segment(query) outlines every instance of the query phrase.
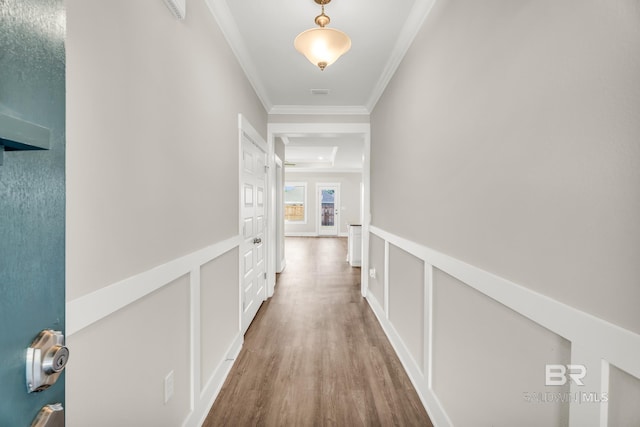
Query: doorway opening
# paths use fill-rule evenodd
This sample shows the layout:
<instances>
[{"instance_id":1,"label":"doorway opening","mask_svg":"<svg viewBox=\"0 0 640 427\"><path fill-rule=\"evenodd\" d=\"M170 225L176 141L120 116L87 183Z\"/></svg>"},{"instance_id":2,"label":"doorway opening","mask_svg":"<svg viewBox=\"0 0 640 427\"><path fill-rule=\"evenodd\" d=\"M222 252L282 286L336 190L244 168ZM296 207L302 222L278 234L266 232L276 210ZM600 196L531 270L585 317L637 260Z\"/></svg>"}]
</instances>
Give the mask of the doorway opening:
<instances>
[{"instance_id":1,"label":"doorway opening","mask_svg":"<svg viewBox=\"0 0 640 427\"><path fill-rule=\"evenodd\" d=\"M284 168L284 186L293 183L304 184L306 200L293 200L293 192L288 196L284 188L284 203L282 216L289 219L284 223L283 235L294 237L348 237L351 225L362 225L362 232L355 244L362 251L361 292L366 297L368 275L362 273L367 271L368 229L370 218L369 196L370 190L370 123L269 123L268 128L268 141L272 153L280 153ZM280 220L274 207L272 224ZM278 264L274 257L273 267L277 272ZM350 164L345 158L353 159Z\"/></svg>"}]
</instances>

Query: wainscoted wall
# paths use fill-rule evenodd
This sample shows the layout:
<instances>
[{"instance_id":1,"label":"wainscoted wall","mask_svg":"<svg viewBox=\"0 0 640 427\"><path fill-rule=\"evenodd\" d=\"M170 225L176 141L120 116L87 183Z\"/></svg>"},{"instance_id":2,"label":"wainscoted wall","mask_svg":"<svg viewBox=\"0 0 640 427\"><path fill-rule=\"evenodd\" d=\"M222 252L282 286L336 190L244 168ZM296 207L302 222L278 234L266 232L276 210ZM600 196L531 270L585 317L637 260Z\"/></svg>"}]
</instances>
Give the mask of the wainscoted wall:
<instances>
[{"instance_id":1,"label":"wainscoted wall","mask_svg":"<svg viewBox=\"0 0 640 427\"><path fill-rule=\"evenodd\" d=\"M637 405L640 387L640 335L615 325L429 248L372 226L370 230L368 267L376 270L375 278L369 277L366 297L390 339L419 393L434 423L438 426L612 426L636 426L640 420L640 410ZM570 381L561 386L545 385L547 364L568 365L585 365L587 374L581 387Z\"/></svg>"},{"instance_id":2,"label":"wainscoted wall","mask_svg":"<svg viewBox=\"0 0 640 427\"><path fill-rule=\"evenodd\" d=\"M71 395L71 410L67 418L69 425L86 426L139 425L174 426L199 426L207 414L242 345L243 338L240 332L238 275L238 252L239 238L233 238L196 252L67 303L68 345L73 351L74 363L70 364L67 379L69 390L85 390ZM174 395L165 403L164 377L173 371ZM106 407L115 409L99 417ZM94 385L88 391L86 383Z\"/></svg>"},{"instance_id":3,"label":"wainscoted wall","mask_svg":"<svg viewBox=\"0 0 640 427\"><path fill-rule=\"evenodd\" d=\"M640 87L637 77L640 73L640 17L637 0L563 0L511 1L437 0L371 115L371 196L372 252L385 250L385 267L380 266L379 253L366 260L387 275L380 301L380 283L373 283L368 298L386 327L438 426L564 425L577 426L638 426L640 406L633 400L640 391L640 285L640 190L640 125ZM585 386L545 387L545 364L586 365ZM527 402L546 390L568 400L585 390L589 399L610 390L609 402L573 404ZM425 290L422 312L394 313L394 298L420 298L419 285ZM415 270L424 267L424 284L409 283L421 280ZM421 365L421 349L427 364Z\"/></svg>"},{"instance_id":4,"label":"wainscoted wall","mask_svg":"<svg viewBox=\"0 0 640 427\"><path fill-rule=\"evenodd\" d=\"M640 411L637 404L640 400L640 379L629 374L611 365L610 371L609 408L609 426L636 426L640 425Z\"/></svg>"},{"instance_id":5,"label":"wainscoted wall","mask_svg":"<svg viewBox=\"0 0 640 427\"><path fill-rule=\"evenodd\" d=\"M204 418L243 340L239 332L239 146L238 113L242 114L264 138L267 128L267 114L204 0L187 0L186 18L178 21L161 0L67 0L67 234L67 333L71 356L67 369L66 410L67 427L104 426L196 426ZM173 371L173 397L165 404L165 377Z\"/></svg>"}]
</instances>

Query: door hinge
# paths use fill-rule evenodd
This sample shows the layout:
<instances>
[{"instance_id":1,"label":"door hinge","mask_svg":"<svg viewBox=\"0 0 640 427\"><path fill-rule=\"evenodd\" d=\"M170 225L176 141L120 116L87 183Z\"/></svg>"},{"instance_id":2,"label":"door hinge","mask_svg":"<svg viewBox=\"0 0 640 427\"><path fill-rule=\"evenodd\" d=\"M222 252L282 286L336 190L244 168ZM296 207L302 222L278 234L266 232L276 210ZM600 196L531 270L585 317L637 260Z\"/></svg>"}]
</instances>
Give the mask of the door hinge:
<instances>
[{"instance_id":1,"label":"door hinge","mask_svg":"<svg viewBox=\"0 0 640 427\"><path fill-rule=\"evenodd\" d=\"M265 165L264 168L265 173L267 173L269 169L269 166L267 165Z\"/></svg>"},{"instance_id":2,"label":"door hinge","mask_svg":"<svg viewBox=\"0 0 640 427\"><path fill-rule=\"evenodd\" d=\"M267 274L268 273L264 272L264 277L265 281L267 278Z\"/></svg>"}]
</instances>

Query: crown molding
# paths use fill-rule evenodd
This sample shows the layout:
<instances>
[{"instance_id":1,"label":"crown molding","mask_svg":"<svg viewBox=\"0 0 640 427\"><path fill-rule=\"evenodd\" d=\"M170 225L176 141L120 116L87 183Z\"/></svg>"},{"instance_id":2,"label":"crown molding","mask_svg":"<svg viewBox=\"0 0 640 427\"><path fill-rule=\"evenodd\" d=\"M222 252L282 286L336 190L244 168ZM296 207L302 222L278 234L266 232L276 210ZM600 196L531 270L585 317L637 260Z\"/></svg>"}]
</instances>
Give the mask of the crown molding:
<instances>
[{"instance_id":1,"label":"crown molding","mask_svg":"<svg viewBox=\"0 0 640 427\"><path fill-rule=\"evenodd\" d=\"M429 14L436 0L417 0L414 5L399 35L390 57L377 83L373 89L370 98L366 105L367 110L372 112L394 74L399 66L425 20Z\"/></svg>"},{"instance_id":2,"label":"crown molding","mask_svg":"<svg viewBox=\"0 0 640 427\"><path fill-rule=\"evenodd\" d=\"M237 25L225 0L204 0L210 11L216 21L250 83L254 89L263 106L267 112L271 110L273 106L268 97L267 92L263 84L259 73L250 57L242 36L238 29Z\"/></svg>"},{"instance_id":3,"label":"crown molding","mask_svg":"<svg viewBox=\"0 0 640 427\"><path fill-rule=\"evenodd\" d=\"M285 173L333 173L337 174L348 173L362 173L364 169L360 168L323 168L301 167L294 167L285 165Z\"/></svg>"},{"instance_id":4,"label":"crown molding","mask_svg":"<svg viewBox=\"0 0 640 427\"><path fill-rule=\"evenodd\" d=\"M275 105L269 110L269 114L304 115L369 115L370 111L364 106L324 106L302 105Z\"/></svg>"},{"instance_id":5,"label":"crown molding","mask_svg":"<svg viewBox=\"0 0 640 427\"><path fill-rule=\"evenodd\" d=\"M273 105L270 100L261 78L260 73L251 59L241 34L225 0L204 0L207 5L238 61L246 76L268 114L297 115L368 115L372 112L383 93L432 8L437 0L416 0L397 40L385 67L372 91L368 101L365 105L345 106L280 105Z\"/></svg>"}]
</instances>

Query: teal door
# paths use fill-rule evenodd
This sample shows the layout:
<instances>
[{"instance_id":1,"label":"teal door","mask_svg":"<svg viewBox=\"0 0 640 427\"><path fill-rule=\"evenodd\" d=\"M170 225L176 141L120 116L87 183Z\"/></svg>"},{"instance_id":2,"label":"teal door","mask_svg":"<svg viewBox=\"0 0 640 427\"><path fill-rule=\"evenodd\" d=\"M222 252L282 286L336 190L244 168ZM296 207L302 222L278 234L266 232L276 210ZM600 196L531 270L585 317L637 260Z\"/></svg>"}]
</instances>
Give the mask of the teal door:
<instances>
[{"instance_id":1,"label":"teal door","mask_svg":"<svg viewBox=\"0 0 640 427\"><path fill-rule=\"evenodd\" d=\"M29 426L44 405L64 402L64 372L54 386L37 393L27 393L25 356L27 348L42 329L64 330L65 276L65 60L64 40L65 22L64 0L0 0L0 261L0 426Z\"/></svg>"}]
</instances>

